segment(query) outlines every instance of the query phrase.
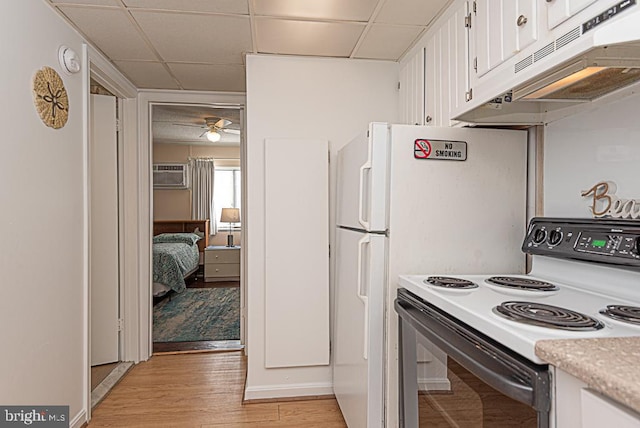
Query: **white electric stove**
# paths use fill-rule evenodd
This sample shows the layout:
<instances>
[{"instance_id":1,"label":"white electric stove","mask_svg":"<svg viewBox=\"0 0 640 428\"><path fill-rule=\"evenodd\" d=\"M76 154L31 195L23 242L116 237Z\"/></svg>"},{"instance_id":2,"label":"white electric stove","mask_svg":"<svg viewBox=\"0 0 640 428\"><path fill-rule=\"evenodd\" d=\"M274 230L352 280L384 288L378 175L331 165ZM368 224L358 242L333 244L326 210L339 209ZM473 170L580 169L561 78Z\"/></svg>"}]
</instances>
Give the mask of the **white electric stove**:
<instances>
[{"instance_id":1,"label":"white electric stove","mask_svg":"<svg viewBox=\"0 0 640 428\"><path fill-rule=\"evenodd\" d=\"M411 397L413 385L407 389L407 380L412 385L416 364L405 355L415 356L413 337L425 337L453 359L487 384L519 402L527 404L537 412L537 427L553 426L550 421L552 380L545 362L535 355L535 342L546 339L590 338L640 336L640 221L535 218L531 223L521 250L533 256L532 272L527 275L497 272L493 275L454 275L438 273L400 276L396 309L402 322L401 365L410 372L403 374L403 397ZM410 404L403 417L413 423L414 408Z\"/></svg>"},{"instance_id":2,"label":"white electric stove","mask_svg":"<svg viewBox=\"0 0 640 428\"><path fill-rule=\"evenodd\" d=\"M613 295L606 294L606 281L600 282L605 290L598 292L578 287L567 280L558 280L543 273L530 275L457 275L453 277L470 282L478 287L465 289L442 287L431 283L428 279L450 277L443 275L412 275L400 277L399 285L447 313L523 356L532 362L543 363L535 354L535 341L546 339L640 336L640 321L636 324L615 319L601 313L611 305L640 307L640 301ZM506 277L551 284L557 289L542 291L502 287L492 284L489 279ZM511 319L498 311L502 304L523 318ZM632 285L640 294L640 274ZM551 317L553 324L545 325ZM636 315L640 317L640 309L636 309ZM542 320L537 321L537 314Z\"/></svg>"}]
</instances>

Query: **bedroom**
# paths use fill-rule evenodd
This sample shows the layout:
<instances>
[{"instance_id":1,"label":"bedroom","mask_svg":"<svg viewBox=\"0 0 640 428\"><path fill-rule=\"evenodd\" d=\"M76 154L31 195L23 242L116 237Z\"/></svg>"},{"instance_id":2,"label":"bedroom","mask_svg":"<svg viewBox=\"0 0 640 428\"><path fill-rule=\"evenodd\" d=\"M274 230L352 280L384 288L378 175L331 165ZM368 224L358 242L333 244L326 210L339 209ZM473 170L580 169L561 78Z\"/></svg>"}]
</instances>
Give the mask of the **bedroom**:
<instances>
[{"instance_id":1,"label":"bedroom","mask_svg":"<svg viewBox=\"0 0 640 428\"><path fill-rule=\"evenodd\" d=\"M200 105L159 105L153 105L152 119L154 180L153 197L153 293L154 297L153 346L154 353L214 349L240 348L240 278L241 224L239 220L241 205L241 180L240 149L241 109L232 107L218 108Z\"/></svg>"}]
</instances>

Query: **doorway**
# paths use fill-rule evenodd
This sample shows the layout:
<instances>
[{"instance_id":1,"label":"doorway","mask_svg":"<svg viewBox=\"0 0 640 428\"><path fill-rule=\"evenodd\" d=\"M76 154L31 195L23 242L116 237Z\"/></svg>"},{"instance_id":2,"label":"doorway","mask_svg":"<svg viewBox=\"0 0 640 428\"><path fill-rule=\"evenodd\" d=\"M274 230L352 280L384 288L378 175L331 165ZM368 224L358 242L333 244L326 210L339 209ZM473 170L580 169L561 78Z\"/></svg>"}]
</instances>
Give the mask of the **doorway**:
<instances>
[{"instance_id":1,"label":"doorway","mask_svg":"<svg viewBox=\"0 0 640 428\"><path fill-rule=\"evenodd\" d=\"M243 108L239 105L220 106L197 104L160 103L151 105L150 118L151 125L152 201L153 236L152 241L152 348L154 354L163 353L242 349L241 303L243 296L240 278L242 224L240 220L241 204L241 156ZM199 235L192 251L183 242L184 235ZM181 246L188 250L187 260L173 260L183 255L169 254ZM180 267L180 277L166 274L173 263ZM166 171L180 171L169 176Z\"/></svg>"}]
</instances>

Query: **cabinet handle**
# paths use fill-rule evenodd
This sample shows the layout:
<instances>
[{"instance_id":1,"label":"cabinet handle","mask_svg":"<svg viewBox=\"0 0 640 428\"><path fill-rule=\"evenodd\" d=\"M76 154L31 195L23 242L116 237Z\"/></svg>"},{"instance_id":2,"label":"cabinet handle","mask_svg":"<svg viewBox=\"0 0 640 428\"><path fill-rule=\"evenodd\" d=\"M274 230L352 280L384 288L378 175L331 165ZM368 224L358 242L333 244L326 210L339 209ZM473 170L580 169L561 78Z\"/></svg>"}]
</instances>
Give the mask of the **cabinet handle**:
<instances>
[{"instance_id":1,"label":"cabinet handle","mask_svg":"<svg viewBox=\"0 0 640 428\"><path fill-rule=\"evenodd\" d=\"M426 123L430 123L433 120L431 116L427 115L425 119Z\"/></svg>"},{"instance_id":2,"label":"cabinet handle","mask_svg":"<svg viewBox=\"0 0 640 428\"><path fill-rule=\"evenodd\" d=\"M550 3L554 1L555 0L546 0L547 3Z\"/></svg>"},{"instance_id":3,"label":"cabinet handle","mask_svg":"<svg viewBox=\"0 0 640 428\"><path fill-rule=\"evenodd\" d=\"M527 19L524 15L520 15L517 19L517 24L518 26L522 26L526 24L528 20Z\"/></svg>"}]
</instances>

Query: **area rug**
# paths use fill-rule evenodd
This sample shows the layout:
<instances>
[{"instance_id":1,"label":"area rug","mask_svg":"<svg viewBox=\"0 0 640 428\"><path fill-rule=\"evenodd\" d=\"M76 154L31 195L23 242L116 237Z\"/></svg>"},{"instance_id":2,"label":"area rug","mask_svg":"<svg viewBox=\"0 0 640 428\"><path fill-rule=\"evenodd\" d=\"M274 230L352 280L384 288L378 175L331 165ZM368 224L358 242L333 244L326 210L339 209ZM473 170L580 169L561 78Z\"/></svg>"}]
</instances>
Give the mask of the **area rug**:
<instances>
[{"instance_id":1,"label":"area rug","mask_svg":"<svg viewBox=\"0 0 640 428\"><path fill-rule=\"evenodd\" d=\"M180 342L201 341L234 340L240 339L240 319L239 315L240 301L239 287L225 287L221 288L188 288L183 292L166 299L154 306L153 311L153 342Z\"/></svg>"}]
</instances>

